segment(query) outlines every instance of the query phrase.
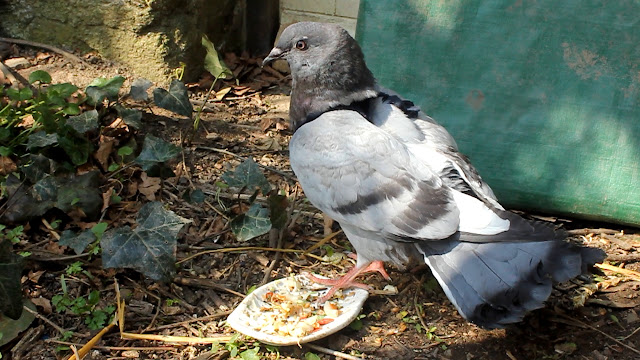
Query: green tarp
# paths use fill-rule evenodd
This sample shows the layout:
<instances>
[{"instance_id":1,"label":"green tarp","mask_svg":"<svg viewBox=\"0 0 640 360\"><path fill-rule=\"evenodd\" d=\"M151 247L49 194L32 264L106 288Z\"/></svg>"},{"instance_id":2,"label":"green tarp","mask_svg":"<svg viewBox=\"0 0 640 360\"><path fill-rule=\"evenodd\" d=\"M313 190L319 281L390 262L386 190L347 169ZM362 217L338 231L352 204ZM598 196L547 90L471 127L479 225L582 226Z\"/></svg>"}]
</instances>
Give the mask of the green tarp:
<instances>
[{"instance_id":1,"label":"green tarp","mask_svg":"<svg viewBox=\"0 0 640 360\"><path fill-rule=\"evenodd\" d=\"M380 83L412 100L451 132L463 153L467 154L504 205L511 207L629 224L640 225L640 0L599 1L583 0L497 0L475 1L449 0L361 0L357 31L368 64Z\"/></svg>"}]
</instances>

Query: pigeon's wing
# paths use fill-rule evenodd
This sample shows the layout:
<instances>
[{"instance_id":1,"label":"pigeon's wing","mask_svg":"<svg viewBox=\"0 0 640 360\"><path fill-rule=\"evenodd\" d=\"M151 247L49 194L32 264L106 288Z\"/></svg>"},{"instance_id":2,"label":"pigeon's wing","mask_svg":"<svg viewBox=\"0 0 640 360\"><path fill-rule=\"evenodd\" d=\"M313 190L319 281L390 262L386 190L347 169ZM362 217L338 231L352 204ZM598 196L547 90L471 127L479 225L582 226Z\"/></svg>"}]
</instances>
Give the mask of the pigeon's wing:
<instances>
[{"instance_id":1,"label":"pigeon's wing","mask_svg":"<svg viewBox=\"0 0 640 360\"><path fill-rule=\"evenodd\" d=\"M374 232L385 238L403 241L434 240L446 238L457 232L462 222L466 230L481 234L492 234L508 230L509 222L499 217L479 201L449 188L427 164L420 160L397 138L369 122L357 112L344 110L328 112L298 129L290 142L290 155L291 165L308 197L314 205L339 222L356 226L366 231Z\"/></svg>"},{"instance_id":2,"label":"pigeon's wing","mask_svg":"<svg viewBox=\"0 0 640 360\"><path fill-rule=\"evenodd\" d=\"M458 152L457 144L447 131L433 119L422 112L420 108L391 90L378 87L379 97L372 111L372 122L408 146L418 158L429 156L426 160L431 168L437 173L445 184L451 188L477 198L487 203L492 207L503 209L489 186L482 179L467 157Z\"/></svg>"}]
</instances>

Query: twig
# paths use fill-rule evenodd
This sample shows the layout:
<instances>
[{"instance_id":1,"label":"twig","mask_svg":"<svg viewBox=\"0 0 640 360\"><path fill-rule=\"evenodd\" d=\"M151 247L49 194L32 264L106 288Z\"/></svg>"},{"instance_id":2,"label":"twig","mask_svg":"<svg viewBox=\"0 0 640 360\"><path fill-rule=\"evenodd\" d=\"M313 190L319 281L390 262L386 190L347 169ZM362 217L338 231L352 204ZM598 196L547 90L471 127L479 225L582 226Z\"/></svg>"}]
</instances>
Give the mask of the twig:
<instances>
[{"instance_id":1,"label":"twig","mask_svg":"<svg viewBox=\"0 0 640 360\"><path fill-rule=\"evenodd\" d=\"M594 265L596 267L605 270L616 272L624 275L634 279L640 281L640 273L637 272L632 270L626 269L608 264L603 263L599 263Z\"/></svg>"},{"instance_id":2,"label":"twig","mask_svg":"<svg viewBox=\"0 0 640 360\"><path fill-rule=\"evenodd\" d=\"M600 228L583 228L585 229L580 229L568 230L567 233L571 235L578 235L599 234L608 234L612 235L620 232L615 230L610 229Z\"/></svg>"},{"instance_id":3,"label":"twig","mask_svg":"<svg viewBox=\"0 0 640 360\"><path fill-rule=\"evenodd\" d=\"M153 347L124 347L102 346L95 346L92 348L97 349L111 351L125 351L129 350L146 351L167 351L176 350L176 346L169 346L159 347L161 346ZM52 339L45 339L44 342L70 346L70 345L81 346L83 345L81 344L63 341Z\"/></svg>"},{"instance_id":4,"label":"twig","mask_svg":"<svg viewBox=\"0 0 640 360\"><path fill-rule=\"evenodd\" d=\"M636 252L635 253L625 254L607 254L607 258L606 259L610 261L625 262L634 262L640 260L640 253Z\"/></svg>"},{"instance_id":5,"label":"twig","mask_svg":"<svg viewBox=\"0 0 640 360\"><path fill-rule=\"evenodd\" d=\"M260 285L264 285L265 284L269 281L271 277L271 273L274 269L279 261L282 254L281 252L277 252L274 257L269 266L266 270ZM282 248L283 242L283 237L279 236L276 247L278 249ZM280 234L284 233L280 230L278 230L278 233Z\"/></svg>"},{"instance_id":6,"label":"twig","mask_svg":"<svg viewBox=\"0 0 640 360\"><path fill-rule=\"evenodd\" d=\"M338 231L332 233L327 236L326 236L315 244L306 250L306 252L310 252L318 248L326 243L342 232L342 230L338 230Z\"/></svg>"},{"instance_id":7,"label":"twig","mask_svg":"<svg viewBox=\"0 0 640 360\"><path fill-rule=\"evenodd\" d=\"M640 351L629 345L628 345L608 334L588 324L564 314L559 313L560 316L574 323L573 325L577 324L580 326L597 332L609 339L639 355L640 355Z\"/></svg>"},{"instance_id":8,"label":"twig","mask_svg":"<svg viewBox=\"0 0 640 360\"><path fill-rule=\"evenodd\" d=\"M364 358L362 357L358 357L340 352L335 350L330 349L317 345L310 343L305 343L304 346L306 346L314 350L330 355L340 358L351 360L360 360Z\"/></svg>"},{"instance_id":9,"label":"twig","mask_svg":"<svg viewBox=\"0 0 640 360\"><path fill-rule=\"evenodd\" d=\"M246 295L230 289L218 284L214 283L207 279L188 278L182 277L174 277L174 282L182 285L191 286L195 286L203 288L209 288L226 292L243 298L247 296Z\"/></svg>"},{"instance_id":10,"label":"twig","mask_svg":"<svg viewBox=\"0 0 640 360\"><path fill-rule=\"evenodd\" d=\"M31 309L26 306L23 306L23 309L32 314L39 319L46 323L52 327L62 335L64 335L67 331L63 328L54 323L50 320L38 313L38 312ZM72 332L73 336L80 337L86 337L88 336L83 334Z\"/></svg>"},{"instance_id":11,"label":"twig","mask_svg":"<svg viewBox=\"0 0 640 360\"><path fill-rule=\"evenodd\" d=\"M289 253L302 253L306 256L314 258L321 261L325 261L320 257L313 254L304 254L306 250L292 249L280 249L265 247L257 247L247 246L249 247L244 247L228 248L208 250L201 252L195 254L187 257L176 262L178 264L188 261L196 257L207 254L214 253L240 252L249 251L267 251Z\"/></svg>"},{"instance_id":12,"label":"twig","mask_svg":"<svg viewBox=\"0 0 640 360\"><path fill-rule=\"evenodd\" d=\"M83 63L81 64L89 65L85 61L75 55L71 53L61 49L53 46L35 42L25 40L9 38L0 37L0 41L5 42L35 47L39 47L48 50L52 51L64 56L77 63Z\"/></svg>"},{"instance_id":13,"label":"twig","mask_svg":"<svg viewBox=\"0 0 640 360\"><path fill-rule=\"evenodd\" d=\"M11 82L12 86L17 85L19 81L16 78L13 74L13 73L1 60L0 63L0 69L6 78Z\"/></svg>"},{"instance_id":14,"label":"twig","mask_svg":"<svg viewBox=\"0 0 640 360\"><path fill-rule=\"evenodd\" d=\"M228 316L233 311L225 311L217 313L206 316L196 318L174 323L163 325L153 328L145 330L144 332L149 332L167 329L177 327L194 322L199 322L203 321L216 319L222 317Z\"/></svg>"},{"instance_id":15,"label":"twig","mask_svg":"<svg viewBox=\"0 0 640 360\"><path fill-rule=\"evenodd\" d=\"M236 154L231 152L227 150L217 148L201 146L196 146L196 149L206 150L220 153L228 155L235 157L244 161L248 159L247 158ZM290 174L256 162L257 165L267 170L275 173L295 181L297 179L292 175Z\"/></svg>"},{"instance_id":16,"label":"twig","mask_svg":"<svg viewBox=\"0 0 640 360\"><path fill-rule=\"evenodd\" d=\"M633 331L633 332L620 340L625 341L640 331L640 327L639 327Z\"/></svg>"}]
</instances>

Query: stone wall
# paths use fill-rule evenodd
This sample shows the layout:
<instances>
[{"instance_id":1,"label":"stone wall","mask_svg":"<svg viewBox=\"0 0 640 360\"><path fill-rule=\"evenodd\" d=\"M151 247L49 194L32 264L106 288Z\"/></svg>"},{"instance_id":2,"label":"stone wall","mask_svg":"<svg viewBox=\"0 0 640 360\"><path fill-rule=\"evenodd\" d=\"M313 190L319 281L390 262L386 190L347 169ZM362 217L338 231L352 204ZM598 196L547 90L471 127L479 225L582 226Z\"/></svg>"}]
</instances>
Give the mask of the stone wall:
<instances>
[{"instance_id":1,"label":"stone wall","mask_svg":"<svg viewBox=\"0 0 640 360\"><path fill-rule=\"evenodd\" d=\"M280 0L280 17L281 31L290 24L301 21L310 21L336 23L340 25L344 28L354 37L355 33L360 0L324 0L320 1L314 0Z\"/></svg>"},{"instance_id":2,"label":"stone wall","mask_svg":"<svg viewBox=\"0 0 640 360\"><path fill-rule=\"evenodd\" d=\"M233 37L237 32L232 29L243 21L238 21L237 0L81 0L0 0L0 30L5 36L40 42L82 52L95 51L104 57L118 62L128 67L137 75L156 81L165 81L181 63L186 63L185 79L195 79L201 74L204 51L200 44L202 34L206 33L216 45L234 42Z\"/></svg>"}]
</instances>

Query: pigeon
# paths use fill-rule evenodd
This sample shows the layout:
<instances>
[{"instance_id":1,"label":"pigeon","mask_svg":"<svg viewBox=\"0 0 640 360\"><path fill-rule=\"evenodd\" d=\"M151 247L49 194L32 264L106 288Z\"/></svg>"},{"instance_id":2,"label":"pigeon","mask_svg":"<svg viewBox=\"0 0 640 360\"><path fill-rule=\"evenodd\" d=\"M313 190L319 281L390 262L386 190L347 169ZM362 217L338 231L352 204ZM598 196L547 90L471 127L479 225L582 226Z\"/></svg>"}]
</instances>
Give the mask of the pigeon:
<instances>
[{"instance_id":1,"label":"pigeon","mask_svg":"<svg viewBox=\"0 0 640 360\"><path fill-rule=\"evenodd\" d=\"M549 223L526 219L504 208L447 131L412 102L378 85L357 42L339 25L311 22L300 22L287 26L262 64L279 59L287 60L292 76L290 123L294 132L289 144L290 164L307 197L313 205L338 222L356 252L356 265L341 278L325 280L311 276L313 280L332 286L324 300L338 289L367 286L355 281L356 277L366 272L378 272L388 279L383 263L388 262L402 268L416 260L426 263L451 302L466 320L486 328L498 328L521 321L528 312L543 307L550 294L554 283L567 281L587 271L593 264L602 260L605 253L598 249L579 246L566 241L567 233Z\"/></svg>"}]
</instances>

